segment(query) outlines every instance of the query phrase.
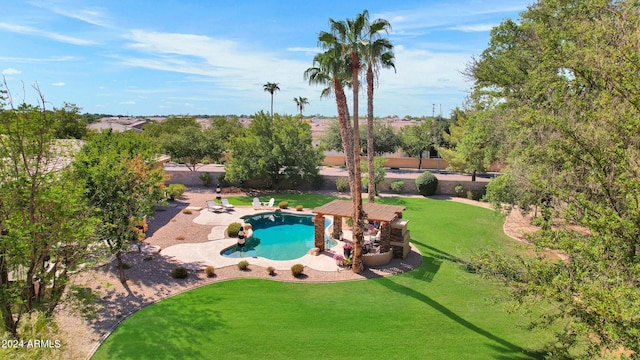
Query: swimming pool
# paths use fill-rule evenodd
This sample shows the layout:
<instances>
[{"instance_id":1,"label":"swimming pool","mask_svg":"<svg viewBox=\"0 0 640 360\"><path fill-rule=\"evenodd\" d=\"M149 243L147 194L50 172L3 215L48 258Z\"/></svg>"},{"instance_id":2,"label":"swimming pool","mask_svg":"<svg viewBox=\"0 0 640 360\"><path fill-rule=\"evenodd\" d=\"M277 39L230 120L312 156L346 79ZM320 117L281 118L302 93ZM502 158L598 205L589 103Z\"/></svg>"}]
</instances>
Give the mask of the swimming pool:
<instances>
[{"instance_id":1,"label":"swimming pool","mask_svg":"<svg viewBox=\"0 0 640 360\"><path fill-rule=\"evenodd\" d=\"M268 212L242 217L243 221L252 225L253 235L242 247L235 245L222 251L221 255L234 258L261 257L273 260L291 260L299 258L307 254L309 250L315 247L314 240L314 232L313 215ZM336 245L334 240L325 238L325 247L331 247ZM330 224L330 220L325 220L325 228Z\"/></svg>"}]
</instances>

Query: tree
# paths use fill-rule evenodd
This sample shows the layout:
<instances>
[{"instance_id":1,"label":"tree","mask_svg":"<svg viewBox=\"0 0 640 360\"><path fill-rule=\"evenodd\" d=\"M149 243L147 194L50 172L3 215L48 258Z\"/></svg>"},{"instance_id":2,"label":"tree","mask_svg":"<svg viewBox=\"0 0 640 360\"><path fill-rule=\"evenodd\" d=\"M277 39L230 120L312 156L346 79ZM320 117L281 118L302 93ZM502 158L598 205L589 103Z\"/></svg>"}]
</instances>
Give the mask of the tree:
<instances>
[{"instance_id":1,"label":"tree","mask_svg":"<svg viewBox=\"0 0 640 360\"><path fill-rule=\"evenodd\" d=\"M305 106L309 104L308 99L305 97L299 96L301 97L298 97L293 99L297 106L297 109L299 109L300 115L300 117L302 117L302 113Z\"/></svg>"},{"instance_id":2,"label":"tree","mask_svg":"<svg viewBox=\"0 0 640 360\"><path fill-rule=\"evenodd\" d=\"M268 82L262 86L265 92L269 92L271 95L271 117L273 117L273 100L274 94L275 92L280 90L279 85L278 83L274 83Z\"/></svg>"},{"instance_id":3,"label":"tree","mask_svg":"<svg viewBox=\"0 0 640 360\"><path fill-rule=\"evenodd\" d=\"M51 115L55 121L55 131L54 136L58 139L83 139L87 133L87 122L83 119L79 113L81 109L74 104L72 104L65 102L61 109L55 109Z\"/></svg>"},{"instance_id":4,"label":"tree","mask_svg":"<svg viewBox=\"0 0 640 360\"><path fill-rule=\"evenodd\" d=\"M46 101L36 86L40 104L36 106L23 103L15 108L9 90L0 89L0 193L0 309L4 331L19 339L18 325L22 319L38 311L48 316L55 310L68 283L69 275L88 262L88 249L93 240L93 233L96 222L89 214L81 184L73 180L68 164L78 143L54 139L56 120L45 107Z\"/></svg>"},{"instance_id":5,"label":"tree","mask_svg":"<svg viewBox=\"0 0 640 360\"><path fill-rule=\"evenodd\" d=\"M431 141L431 123L427 121L423 121L420 125L408 126L402 127L399 132L399 136L401 144L400 146L405 153L410 157L419 157L419 169L422 169L422 160L424 153L430 150L434 145Z\"/></svg>"},{"instance_id":6,"label":"tree","mask_svg":"<svg viewBox=\"0 0 640 360\"><path fill-rule=\"evenodd\" d=\"M289 116L274 116L272 120L265 113L261 112L254 116L245 136L236 139L231 148L232 157L225 165L226 174L225 178L231 181L246 180L264 180L269 188L284 180L288 180L294 185L315 179L318 174L318 167L322 161L322 151L313 146L312 142L310 125L305 122L298 121Z\"/></svg>"},{"instance_id":7,"label":"tree","mask_svg":"<svg viewBox=\"0 0 640 360\"><path fill-rule=\"evenodd\" d=\"M374 84L375 79L380 67L385 68L391 68L395 69L393 46L389 40L381 37L381 32L387 33L391 29L391 25L387 20L381 19L377 19L370 23L368 17L368 12L364 10L363 14L365 19L365 38L363 50L364 56L363 58L367 65L366 75L367 87L367 144L368 174L369 178L374 178L374 119L373 106ZM375 202L376 188L375 190L375 182L373 187L369 183L368 192L368 199L370 203Z\"/></svg>"},{"instance_id":8,"label":"tree","mask_svg":"<svg viewBox=\"0 0 640 360\"><path fill-rule=\"evenodd\" d=\"M138 239L139 233L136 227L148 216L154 215L155 206L163 197L164 168L153 166L160 149L157 144L140 134L131 132L117 133L106 131L91 138L79 153L74 164L75 172L79 180L84 181L89 202L95 209L95 214L101 221L98 231L99 237L108 247L111 254L115 255L118 262L119 276L122 283L126 282L121 254L130 247L131 242Z\"/></svg>"},{"instance_id":9,"label":"tree","mask_svg":"<svg viewBox=\"0 0 640 360\"><path fill-rule=\"evenodd\" d=\"M506 21L492 32L489 48L470 64L469 73L476 79L474 93L486 103L498 104L510 114L504 124L503 147L509 150L505 172L509 177L495 194L512 203L531 202L522 195L545 194L539 201L549 209L554 226L536 233L531 239L537 246L558 249L570 258L566 261L556 262L523 259L487 254L476 262L481 272L498 276L512 287L513 300L525 308L531 301L549 303L553 305L537 325L556 326L558 346L553 352L559 357L602 358L627 353L640 354L640 286L640 242L640 181L639 173L640 93L639 53L640 35L636 28L640 18L635 1L580 1L560 0L538 2L522 13L520 25ZM510 191L509 183L528 191Z\"/></svg>"},{"instance_id":10,"label":"tree","mask_svg":"<svg viewBox=\"0 0 640 360\"><path fill-rule=\"evenodd\" d=\"M318 42L330 57L340 59L339 64L346 65L351 72L351 85L353 92L353 145L360 144L359 127L358 104L359 81L358 76L360 71L363 33L365 26L365 19L368 14L365 9L364 14L358 14L355 19L347 19L343 21L336 21L329 18L330 32L319 32ZM344 142L345 138L343 134L343 144L345 144L345 151L347 167L352 169L353 176L349 178L352 183L352 197L354 208L353 219L354 223L353 232L354 245L352 270L357 273L362 272L362 246L364 237L364 222L365 216L362 205L360 158L360 149L358 145L348 149L349 144ZM343 113L348 113L346 101L342 104L343 99L336 94L337 107L343 107ZM343 77L338 80L344 79L345 68L332 74ZM341 123L341 132L349 129ZM338 90L337 84L334 77L334 90Z\"/></svg>"},{"instance_id":11,"label":"tree","mask_svg":"<svg viewBox=\"0 0 640 360\"><path fill-rule=\"evenodd\" d=\"M174 161L184 162L189 170L194 171L197 169L197 165L202 163L202 159L209 158L216 162L221 157L222 151L222 145L214 128L203 129L189 128L183 128L176 134L169 136L165 136L162 143L163 147Z\"/></svg>"},{"instance_id":12,"label":"tree","mask_svg":"<svg viewBox=\"0 0 640 360\"><path fill-rule=\"evenodd\" d=\"M195 117L187 116L182 117L172 116L161 122L154 122L146 124L143 127L144 132L147 136L158 139L166 135L171 135L176 134L183 129L187 128L191 128L195 130L201 129L201 125L196 121Z\"/></svg>"},{"instance_id":13,"label":"tree","mask_svg":"<svg viewBox=\"0 0 640 360\"><path fill-rule=\"evenodd\" d=\"M394 131L392 126L376 121L374 124L373 131L374 145L373 154L380 155L387 153L392 153L396 151L400 143L400 138ZM327 149L339 151L343 150L339 124L338 122L332 122L323 135L321 141ZM367 144L368 145L366 130L366 128L360 128L360 148L367 151L362 151L368 154Z\"/></svg>"},{"instance_id":14,"label":"tree","mask_svg":"<svg viewBox=\"0 0 640 360\"><path fill-rule=\"evenodd\" d=\"M374 175L373 180L374 178L373 184L374 188L377 188L377 185L383 181L384 181L386 175L386 171L384 165L387 160L382 157L375 157L374 162L374 167L373 171ZM363 178L362 182L364 187L368 189L371 185L371 181L369 181L370 177L367 173ZM364 172L368 172L368 168L369 166L368 162L363 162L365 163L361 163L362 171Z\"/></svg>"}]
</instances>

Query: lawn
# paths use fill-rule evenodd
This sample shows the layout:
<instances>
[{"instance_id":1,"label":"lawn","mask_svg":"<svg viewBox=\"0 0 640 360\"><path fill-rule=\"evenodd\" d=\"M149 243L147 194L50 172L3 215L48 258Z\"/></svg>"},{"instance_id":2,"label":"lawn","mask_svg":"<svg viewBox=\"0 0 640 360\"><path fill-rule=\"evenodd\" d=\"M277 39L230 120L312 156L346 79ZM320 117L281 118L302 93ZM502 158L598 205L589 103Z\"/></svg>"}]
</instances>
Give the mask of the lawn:
<instances>
[{"instance_id":1,"label":"lawn","mask_svg":"<svg viewBox=\"0 0 640 360\"><path fill-rule=\"evenodd\" d=\"M287 283L256 279L235 280L208 285L159 302L136 313L121 324L96 352L94 359L156 358L277 359L347 359L528 359L541 357L545 341L550 339L550 334L531 332L525 329L527 319L517 315L504 313L494 300L505 293L503 288L466 271L461 261L482 248L498 249L508 247L511 240L502 234L503 217L489 210L452 202L413 198L396 198L384 202L406 206L412 241L423 253L423 263L418 269L402 275L363 281L321 284ZM315 197L296 198L304 205Z\"/></svg>"}]
</instances>

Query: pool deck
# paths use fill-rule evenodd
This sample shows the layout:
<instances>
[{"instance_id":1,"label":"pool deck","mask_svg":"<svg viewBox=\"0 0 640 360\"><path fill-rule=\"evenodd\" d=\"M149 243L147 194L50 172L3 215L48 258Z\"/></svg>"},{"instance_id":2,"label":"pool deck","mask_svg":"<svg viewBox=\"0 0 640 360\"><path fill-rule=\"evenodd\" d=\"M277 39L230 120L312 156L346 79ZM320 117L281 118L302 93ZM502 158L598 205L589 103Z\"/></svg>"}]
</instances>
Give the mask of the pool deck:
<instances>
[{"instance_id":1,"label":"pool deck","mask_svg":"<svg viewBox=\"0 0 640 360\"><path fill-rule=\"evenodd\" d=\"M190 207L191 210L201 212L192 222L199 224L213 226L208 236L209 241L202 243L189 243L174 245L161 250L161 254L183 263L185 267L197 269L210 265L217 268L236 265L241 260L247 260L250 264L265 267L271 266L277 270L289 270L292 265L299 263L316 270L323 271L339 271L333 256L336 253L342 253L342 242L331 249L325 251L316 256L307 254L298 259L283 261L279 261L258 257L235 258L222 256L221 252L225 249L236 244L238 239L225 237L225 231L228 225L233 222L244 222L240 219L244 216L273 211L275 209L266 209L256 210L251 207L241 206L236 206L232 211L217 213L209 211L205 208L198 208ZM293 214L312 214L310 209L301 212L284 210ZM351 232L345 230L344 238L351 238Z\"/></svg>"}]
</instances>

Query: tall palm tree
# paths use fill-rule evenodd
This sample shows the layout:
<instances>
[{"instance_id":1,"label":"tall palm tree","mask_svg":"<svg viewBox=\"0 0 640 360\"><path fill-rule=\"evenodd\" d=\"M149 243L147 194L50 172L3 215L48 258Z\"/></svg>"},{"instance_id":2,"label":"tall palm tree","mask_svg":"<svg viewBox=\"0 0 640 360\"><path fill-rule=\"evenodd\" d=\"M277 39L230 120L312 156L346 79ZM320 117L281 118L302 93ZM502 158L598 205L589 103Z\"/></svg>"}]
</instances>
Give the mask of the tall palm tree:
<instances>
[{"instance_id":1,"label":"tall palm tree","mask_svg":"<svg viewBox=\"0 0 640 360\"><path fill-rule=\"evenodd\" d=\"M262 86L265 92L269 92L271 95L271 116L273 119L273 100L274 94L275 92L280 90L281 89L277 86L280 84L268 82Z\"/></svg>"},{"instance_id":2,"label":"tall palm tree","mask_svg":"<svg viewBox=\"0 0 640 360\"><path fill-rule=\"evenodd\" d=\"M354 177L352 187L356 190L351 193L354 206L353 223L354 221L353 231L354 249L352 270L358 274L362 269L362 246L364 238L364 220L366 216L363 210L362 201L360 159L359 132L358 101L359 83L358 76L360 71L363 40L363 35L368 15L366 9L362 14L358 14L355 19L347 19L343 21L336 21L329 18L330 32L320 32L318 39L321 46L325 49L337 48L347 60L351 74L351 84L353 91L353 135Z\"/></svg>"},{"instance_id":3,"label":"tall palm tree","mask_svg":"<svg viewBox=\"0 0 640 360\"><path fill-rule=\"evenodd\" d=\"M367 65L366 73L367 91L367 149L368 171L368 201L371 203L375 202L375 196L376 192L374 178L374 156L373 119L374 121L373 107L374 83L380 68L393 68L395 70L393 47L392 43L386 38L381 37L382 32L387 33L391 29L391 25L387 20L381 19L377 19L370 23L367 15L365 18L365 33L366 40L363 47L364 53L364 60Z\"/></svg>"},{"instance_id":4,"label":"tall palm tree","mask_svg":"<svg viewBox=\"0 0 640 360\"><path fill-rule=\"evenodd\" d=\"M300 115L302 118L302 113L305 106L306 105L310 104L309 103L308 99L305 97L300 96L300 97L295 98L295 96L293 99L297 106L297 109L299 109Z\"/></svg>"}]
</instances>

